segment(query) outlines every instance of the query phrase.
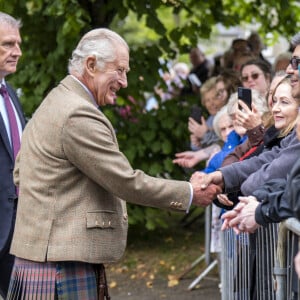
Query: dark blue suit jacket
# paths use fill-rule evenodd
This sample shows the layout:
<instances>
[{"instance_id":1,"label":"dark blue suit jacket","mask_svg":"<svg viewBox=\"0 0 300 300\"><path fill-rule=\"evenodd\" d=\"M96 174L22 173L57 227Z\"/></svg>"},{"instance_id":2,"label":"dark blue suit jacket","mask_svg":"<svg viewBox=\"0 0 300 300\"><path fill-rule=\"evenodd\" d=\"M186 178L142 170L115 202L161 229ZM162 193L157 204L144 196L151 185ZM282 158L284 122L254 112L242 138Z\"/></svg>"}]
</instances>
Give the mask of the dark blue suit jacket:
<instances>
[{"instance_id":1,"label":"dark blue suit jacket","mask_svg":"<svg viewBox=\"0 0 300 300\"><path fill-rule=\"evenodd\" d=\"M14 226L15 218L15 204L16 198L15 187L13 181L13 176L14 162L13 153L10 145L8 136L1 114L0 115L0 258L6 252L8 252L10 245ZM17 96L14 90L7 84L8 92L18 113L23 129L25 125L25 118L22 111L21 105Z\"/></svg>"}]
</instances>

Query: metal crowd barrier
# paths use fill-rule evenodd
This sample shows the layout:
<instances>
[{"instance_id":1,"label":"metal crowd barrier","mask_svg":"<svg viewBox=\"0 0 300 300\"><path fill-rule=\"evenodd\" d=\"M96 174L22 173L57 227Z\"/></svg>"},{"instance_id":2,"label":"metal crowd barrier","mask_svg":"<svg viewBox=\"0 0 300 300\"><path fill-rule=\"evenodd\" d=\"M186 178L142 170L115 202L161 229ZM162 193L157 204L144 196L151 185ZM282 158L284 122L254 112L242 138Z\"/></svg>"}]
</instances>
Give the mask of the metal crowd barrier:
<instances>
[{"instance_id":1,"label":"metal crowd barrier","mask_svg":"<svg viewBox=\"0 0 300 300\"><path fill-rule=\"evenodd\" d=\"M298 239L300 232L300 222L295 219L289 219L279 224L271 224L265 228L260 228L253 234L248 234L244 233L236 235L232 229L224 231L222 235L221 277L222 283L222 300L300 300L300 283L294 269L294 257L299 250Z\"/></svg>"}]
</instances>

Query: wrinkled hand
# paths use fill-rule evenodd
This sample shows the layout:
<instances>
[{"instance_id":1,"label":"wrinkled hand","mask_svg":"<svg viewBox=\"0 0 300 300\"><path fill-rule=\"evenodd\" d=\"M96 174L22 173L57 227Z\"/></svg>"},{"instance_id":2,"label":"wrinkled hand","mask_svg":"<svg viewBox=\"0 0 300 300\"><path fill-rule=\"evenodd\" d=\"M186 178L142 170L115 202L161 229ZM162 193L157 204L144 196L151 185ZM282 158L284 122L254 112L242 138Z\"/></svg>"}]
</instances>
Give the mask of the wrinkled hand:
<instances>
[{"instance_id":1,"label":"wrinkled hand","mask_svg":"<svg viewBox=\"0 0 300 300\"><path fill-rule=\"evenodd\" d=\"M192 176L190 180L191 185L192 183L194 193L193 196L193 204L198 206L202 206L204 207L210 205L217 195L218 194L222 192L222 188L219 186L214 184L210 184L204 189L203 190L202 184L203 180L209 175L201 172L195 172Z\"/></svg>"},{"instance_id":2,"label":"wrinkled hand","mask_svg":"<svg viewBox=\"0 0 300 300\"><path fill-rule=\"evenodd\" d=\"M199 138L193 134L191 134L190 137L190 143L194 146L200 148L201 146L201 142Z\"/></svg>"},{"instance_id":3,"label":"wrinkled hand","mask_svg":"<svg viewBox=\"0 0 300 300\"><path fill-rule=\"evenodd\" d=\"M175 153L176 159L173 160L174 165L175 164L177 164L182 167L191 168L197 164L198 162L197 155L196 157L196 152L192 151L186 151L185 152Z\"/></svg>"},{"instance_id":4,"label":"wrinkled hand","mask_svg":"<svg viewBox=\"0 0 300 300\"><path fill-rule=\"evenodd\" d=\"M256 198L252 196L246 197L239 197L240 202L233 210L229 211L222 215L222 218L224 221L221 229L224 230L232 227L236 234L243 232L253 233L259 226L255 220L255 211L259 203Z\"/></svg>"},{"instance_id":5,"label":"wrinkled hand","mask_svg":"<svg viewBox=\"0 0 300 300\"><path fill-rule=\"evenodd\" d=\"M299 279L300 279L300 249L299 251L295 257L294 259L295 269Z\"/></svg>"},{"instance_id":6,"label":"wrinkled hand","mask_svg":"<svg viewBox=\"0 0 300 300\"><path fill-rule=\"evenodd\" d=\"M198 185L196 185L192 184L194 190L193 199L192 203L195 205L205 207L211 204L218 194L222 192L222 190L218 185L212 184L211 184L204 190Z\"/></svg>"},{"instance_id":7,"label":"wrinkled hand","mask_svg":"<svg viewBox=\"0 0 300 300\"><path fill-rule=\"evenodd\" d=\"M211 173L202 175L200 177L200 172L196 172L192 174L190 181L191 182L195 180L196 181L200 181L201 187L203 190L207 188L210 184L214 184L219 186L222 190L224 186L224 185L222 173L220 171L216 171Z\"/></svg>"},{"instance_id":8,"label":"wrinkled hand","mask_svg":"<svg viewBox=\"0 0 300 300\"><path fill-rule=\"evenodd\" d=\"M239 100L238 103L242 108L242 110L238 109L237 108L235 116L240 125L241 126L248 130L252 129L262 124L262 120L260 112L259 112L256 107L252 102L252 110L249 109L249 108L243 101Z\"/></svg>"},{"instance_id":9,"label":"wrinkled hand","mask_svg":"<svg viewBox=\"0 0 300 300\"><path fill-rule=\"evenodd\" d=\"M227 212L222 215L221 217L223 221L223 223L221 229L221 230L225 230L231 228L232 226L229 225L231 225L231 221L236 219L241 211L245 205L244 203L238 203L234 208L234 209ZM234 230L236 234L239 234L240 232L238 228L238 225L234 226L233 226L233 230Z\"/></svg>"},{"instance_id":10,"label":"wrinkled hand","mask_svg":"<svg viewBox=\"0 0 300 300\"><path fill-rule=\"evenodd\" d=\"M193 118L189 117L188 126L189 132L196 136L196 137L200 139L204 136L208 129L206 122L204 117L201 117L201 120L202 124L200 124L196 121Z\"/></svg>"},{"instance_id":11,"label":"wrinkled hand","mask_svg":"<svg viewBox=\"0 0 300 300\"><path fill-rule=\"evenodd\" d=\"M229 199L226 194L219 194L218 196L217 194L218 201L222 204L228 206L233 206L234 203L231 201Z\"/></svg>"},{"instance_id":12,"label":"wrinkled hand","mask_svg":"<svg viewBox=\"0 0 300 300\"><path fill-rule=\"evenodd\" d=\"M197 151L188 151L177 153L175 154L176 158L176 159L173 160L173 163L176 164L180 165L182 167L191 168L201 161L207 159L207 155L205 151L203 150L199 150Z\"/></svg>"}]
</instances>

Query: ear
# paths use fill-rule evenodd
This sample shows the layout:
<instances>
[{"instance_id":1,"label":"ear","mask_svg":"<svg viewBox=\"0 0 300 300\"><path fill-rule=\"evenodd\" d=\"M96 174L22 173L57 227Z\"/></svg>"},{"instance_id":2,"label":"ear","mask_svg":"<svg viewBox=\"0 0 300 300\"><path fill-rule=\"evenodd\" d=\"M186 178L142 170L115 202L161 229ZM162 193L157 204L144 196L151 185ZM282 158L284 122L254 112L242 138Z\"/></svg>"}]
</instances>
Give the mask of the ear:
<instances>
[{"instance_id":1,"label":"ear","mask_svg":"<svg viewBox=\"0 0 300 300\"><path fill-rule=\"evenodd\" d=\"M91 75L95 75L94 74L97 68L96 65L97 65L96 58L93 56L89 56L88 58L87 56L86 63L86 68L87 72Z\"/></svg>"}]
</instances>

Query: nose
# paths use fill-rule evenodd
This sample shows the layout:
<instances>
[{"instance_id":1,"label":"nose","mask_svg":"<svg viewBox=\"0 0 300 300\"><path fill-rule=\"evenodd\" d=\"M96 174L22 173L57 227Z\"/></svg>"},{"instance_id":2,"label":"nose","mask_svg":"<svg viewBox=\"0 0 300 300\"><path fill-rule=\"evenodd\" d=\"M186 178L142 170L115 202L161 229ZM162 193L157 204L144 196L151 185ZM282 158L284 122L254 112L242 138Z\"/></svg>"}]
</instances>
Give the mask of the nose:
<instances>
[{"instance_id":1,"label":"nose","mask_svg":"<svg viewBox=\"0 0 300 300\"><path fill-rule=\"evenodd\" d=\"M121 87L123 88L127 88L128 84L127 80L127 76L125 72L124 72L122 76L119 77L118 81Z\"/></svg>"},{"instance_id":2,"label":"nose","mask_svg":"<svg viewBox=\"0 0 300 300\"><path fill-rule=\"evenodd\" d=\"M280 106L278 101L277 103L273 103L272 106L272 112L275 112L280 110Z\"/></svg>"},{"instance_id":3,"label":"nose","mask_svg":"<svg viewBox=\"0 0 300 300\"><path fill-rule=\"evenodd\" d=\"M289 64L286 69L286 73L289 74L294 74L295 71L297 71L293 69L290 63Z\"/></svg>"},{"instance_id":4,"label":"nose","mask_svg":"<svg viewBox=\"0 0 300 300\"><path fill-rule=\"evenodd\" d=\"M18 43L17 42L13 48L12 55L15 56L19 56L19 58L22 54L21 47L20 49L20 44Z\"/></svg>"}]
</instances>

